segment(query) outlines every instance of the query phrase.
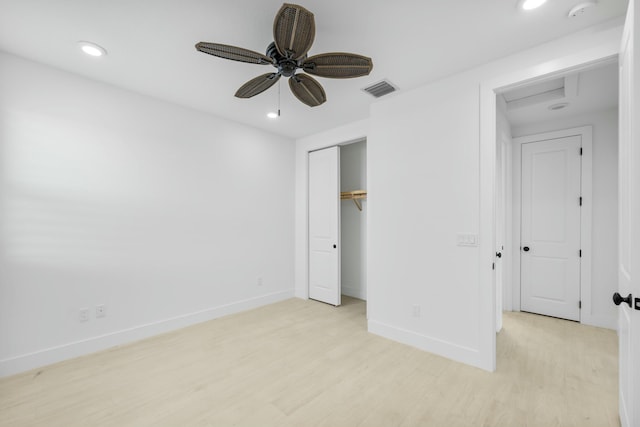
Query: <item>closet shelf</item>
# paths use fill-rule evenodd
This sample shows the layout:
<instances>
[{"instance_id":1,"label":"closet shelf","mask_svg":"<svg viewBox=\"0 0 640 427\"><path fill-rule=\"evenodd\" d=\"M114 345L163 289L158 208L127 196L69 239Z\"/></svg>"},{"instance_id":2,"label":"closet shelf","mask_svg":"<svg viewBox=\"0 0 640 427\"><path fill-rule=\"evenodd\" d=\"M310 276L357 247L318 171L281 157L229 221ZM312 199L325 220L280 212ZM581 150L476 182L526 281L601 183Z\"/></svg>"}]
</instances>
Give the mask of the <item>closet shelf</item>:
<instances>
[{"instance_id":1,"label":"closet shelf","mask_svg":"<svg viewBox=\"0 0 640 427\"><path fill-rule=\"evenodd\" d=\"M341 192L340 195L342 200L353 200L356 205L361 212L363 207L359 201L367 198L367 190L355 190L351 191Z\"/></svg>"}]
</instances>

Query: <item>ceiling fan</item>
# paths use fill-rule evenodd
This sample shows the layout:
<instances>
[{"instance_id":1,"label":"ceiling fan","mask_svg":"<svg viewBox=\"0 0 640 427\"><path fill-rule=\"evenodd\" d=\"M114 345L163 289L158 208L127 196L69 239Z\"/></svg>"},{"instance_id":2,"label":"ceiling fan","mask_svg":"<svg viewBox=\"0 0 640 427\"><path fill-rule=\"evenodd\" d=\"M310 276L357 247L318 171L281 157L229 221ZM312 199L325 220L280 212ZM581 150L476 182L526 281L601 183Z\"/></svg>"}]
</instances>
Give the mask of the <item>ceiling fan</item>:
<instances>
[{"instance_id":1,"label":"ceiling fan","mask_svg":"<svg viewBox=\"0 0 640 427\"><path fill-rule=\"evenodd\" d=\"M266 55L239 47L216 43L200 42L195 45L198 51L222 58L249 63L274 66L278 71L259 76L242 85L234 95L239 98L250 98L265 91L276 83L283 76L289 78L289 86L294 95L302 102L311 107L319 106L326 101L326 95L322 86L308 74L329 78L352 78L368 75L374 67L371 58L351 53L327 53L307 57L307 53L313 43L315 35L314 15L302 6L284 3L275 16L273 33L274 41L267 47ZM298 68L307 74L297 73Z\"/></svg>"}]
</instances>

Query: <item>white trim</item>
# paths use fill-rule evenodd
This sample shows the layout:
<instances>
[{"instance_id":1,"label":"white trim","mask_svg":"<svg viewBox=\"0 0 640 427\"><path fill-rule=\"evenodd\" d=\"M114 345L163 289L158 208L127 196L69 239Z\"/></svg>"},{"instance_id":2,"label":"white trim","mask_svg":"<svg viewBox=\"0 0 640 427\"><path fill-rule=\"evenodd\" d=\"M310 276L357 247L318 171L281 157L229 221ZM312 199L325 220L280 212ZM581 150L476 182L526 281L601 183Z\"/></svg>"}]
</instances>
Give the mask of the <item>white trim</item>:
<instances>
[{"instance_id":1,"label":"white trim","mask_svg":"<svg viewBox=\"0 0 640 427\"><path fill-rule=\"evenodd\" d=\"M364 289L357 287L351 287L343 283L341 285L342 294L349 297L356 298L361 300L366 301L367 298L365 289Z\"/></svg>"},{"instance_id":2,"label":"white trim","mask_svg":"<svg viewBox=\"0 0 640 427\"><path fill-rule=\"evenodd\" d=\"M513 146L512 140L508 145L506 152L507 163L505 176L507 182L506 193L505 230L505 239L506 255L502 255L505 259L506 277L503 289L508 288L507 300L504 304L504 311L513 311L513 259L515 253L513 249L513 217L514 213L513 200L513 187L515 184L512 179L513 175L513 164L512 160Z\"/></svg>"},{"instance_id":3,"label":"white trim","mask_svg":"<svg viewBox=\"0 0 640 427\"><path fill-rule=\"evenodd\" d=\"M520 190L522 186L521 179L521 144L517 142L517 138L512 138L512 157L511 161L512 165L512 208L511 251L513 255L512 260L512 277L511 279L512 311L521 312L521 265L520 261L521 231L521 203Z\"/></svg>"},{"instance_id":4,"label":"white trim","mask_svg":"<svg viewBox=\"0 0 640 427\"><path fill-rule=\"evenodd\" d=\"M99 336L77 341L2 360L0 360L0 378L48 365L73 358L129 343L214 319L292 298L294 294L293 289L265 295L203 310L106 334Z\"/></svg>"},{"instance_id":5,"label":"white trim","mask_svg":"<svg viewBox=\"0 0 640 427\"><path fill-rule=\"evenodd\" d=\"M478 350L460 345L447 341L441 340L405 329L396 327L378 321L368 320L368 331L372 333L394 341L409 345L424 351L448 358L461 363L482 368L478 363L480 359Z\"/></svg>"},{"instance_id":6,"label":"white trim","mask_svg":"<svg viewBox=\"0 0 640 427\"><path fill-rule=\"evenodd\" d=\"M521 194L521 156L522 144L575 136L581 136L581 146L583 151L581 161L581 195L583 199L581 213L581 225L580 229L582 256L580 264L580 298L582 302L582 308L580 312L580 322L596 326L602 325L593 323L593 316L591 316L592 298L591 294L592 288L592 279L591 275L592 267L592 208L593 204L592 187L592 157L593 153L592 146L592 126L585 126L569 129L524 136L513 138L513 155L512 159L513 171L513 205L514 209L513 226L513 268L514 274L512 278L514 299L512 302L514 311L521 311L521 272L520 255L521 239L521 205L522 201Z\"/></svg>"},{"instance_id":7,"label":"white trim","mask_svg":"<svg viewBox=\"0 0 640 427\"><path fill-rule=\"evenodd\" d=\"M516 87L541 78L548 78L568 72L587 68L597 63L608 62L617 57L619 42L604 44L585 51L543 63L504 75L485 80L480 85L480 168L479 185L480 189L479 248L479 294L479 351L482 367L493 372L496 367L495 305L496 297L495 283L491 268L495 258L494 244L495 236L495 221L494 217L495 183L493 179L495 173L496 127L496 93L507 88Z\"/></svg>"},{"instance_id":8,"label":"white trim","mask_svg":"<svg viewBox=\"0 0 640 427\"><path fill-rule=\"evenodd\" d=\"M497 134L497 105L496 94L493 87L489 88L490 96L485 95L487 90L482 84L480 90L480 111L479 184L479 284L476 296L479 303L478 342L479 355L478 362L482 368L491 372L496 371L496 286L493 266L496 261L495 254L495 169Z\"/></svg>"},{"instance_id":9,"label":"white trim","mask_svg":"<svg viewBox=\"0 0 640 427\"><path fill-rule=\"evenodd\" d=\"M510 127L503 109L499 108L502 112L501 119L497 121L497 129L500 134L497 138L496 147L500 149L500 156L496 160L501 163L500 167L501 173L500 179L502 185L495 188L499 192L496 196L496 202L502 197L502 201L497 206L503 212L496 211L496 236L502 235L502 242L496 242L496 251L501 252L502 256L496 263L496 268L501 274L495 277L501 279L502 283L501 289L496 288L496 292L501 292L496 299L496 309L497 333L503 329L503 311L512 311L511 294L512 282L511 265L511 216L511 163L512 137ZM502 243L502 247L498 247L498 243ZM498 102L502 101L498 97Z\"/></svg>"},{"instance_id":10,"label":"white trim","mask_svg":"<svg viewBox=\"0 0 640 427\"><path fill-rule=\"evenodd\" d=\"M616 316L596 315L589 315L588 319L581 322L582 323L590 326L594 326L602 328L610 329L616 331L617 331L618 327L618 320Z\"/></svg>"}]
</instances>

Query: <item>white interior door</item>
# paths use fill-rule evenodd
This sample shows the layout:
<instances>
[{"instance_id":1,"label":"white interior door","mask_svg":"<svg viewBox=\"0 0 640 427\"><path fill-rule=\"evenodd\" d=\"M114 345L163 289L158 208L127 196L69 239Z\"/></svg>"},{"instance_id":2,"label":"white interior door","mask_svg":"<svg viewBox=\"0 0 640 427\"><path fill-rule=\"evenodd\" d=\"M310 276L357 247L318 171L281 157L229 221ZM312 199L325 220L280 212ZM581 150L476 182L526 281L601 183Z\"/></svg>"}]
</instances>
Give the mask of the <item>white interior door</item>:
<instances>
[{"instance_id":1,"label":"white interior door","mask_svg":"<svg viewBox=\"0 0 640 427\"><path fill-rule=\"evenodd\" d=\"M573 320L580 320L580 211L581 165L580 154L581 136L580 135L522 144L521 213L521 310Z\"/></svg>"},{"instance_id":2,"label":"white interior door","mask_svg":"<svg viewBox=\"0 0 640 427\"><path fill-rule=\"evenodd\" d=\"M341 305L340 242L340 173L339 169L340 159L339 146L329 148L309 153L309 298L337 306Z\"/></svg>"},{"instance_id":3,"label":"white interior door","mask_svg":"<svg viewBox=\"0 0 640 427\"><path fill-rule=\"evenodd\" d=\"M619 61L620 68L619 91L619 232L618 294L613 296L615 303L619 305L619 392L620 418L622 427L636 427L640 425L640 222L640 144L638 140L640 135L636 129L640 120L635 106L640 102L640 80L638 76L640 70L635 63L640 46L634 28L639 17L634 5L634 0L630 0Z\"/></svg>"}]
</instances>

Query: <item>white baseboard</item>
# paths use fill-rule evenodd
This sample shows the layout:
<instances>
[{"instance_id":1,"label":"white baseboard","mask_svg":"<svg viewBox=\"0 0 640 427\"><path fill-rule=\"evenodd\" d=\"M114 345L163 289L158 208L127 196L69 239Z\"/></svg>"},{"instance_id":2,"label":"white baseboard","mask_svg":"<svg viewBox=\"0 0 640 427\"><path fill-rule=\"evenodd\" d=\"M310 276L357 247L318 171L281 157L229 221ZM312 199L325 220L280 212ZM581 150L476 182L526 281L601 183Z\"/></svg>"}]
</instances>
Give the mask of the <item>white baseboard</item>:
<instances>
[{"instance_id":1,"label":"white baseboard","mask_svg":"<svg viewBox=\"0 0 640 427\"><path fill-rule=\"evenodd\" d=\"M366 293L364 289L346 286L342 285L344 286L341 286L341 292L343 295L355 298L362 300L366 300Z\"/></svg>"},{"instance_id":2,"label":"white baseboard","mask_svg":"<svg viewBox=\"0 0 640 427\"><path fill-rule=\"evenodd\" d=\"M616 330L618 329L618 320L617 316L590 315L586 315L582 314L580 323L587 325Z\"/></svg>"},{"instance_id":3,"label":"white baseboard","mask_svg":"<svg viewBox=\"0 0 640 427\"><path fill-rule=\"evenodd\" d=\"M592 315L581 313L580 323L586 325L604 328L615 330L617 331L618 327L618 320L616 316ZM512 312L521 312L521 310L512 310ZM536 314L535 312L531 314ZM506 312L507 310L503 310Z\"/></svg>"},{"instance_id":4,"label":"white baseboard","mask_svg":"<svg viewBox=\"0 0 640 427\"><path fill-rule=\"evenodd\" d=\"M484 369L480 355L478 350L424 335L419 334L415 332L381 323L373 320L368 320L368 331L371 333L432 353L466 364Z\"/></svg>"},{"instance_id":5,"label":"white baseboard","mask_svg":"<svg viewBox=\"0 0 640 427\"><path fill-rule=\"evenodd\" d=\"M0 360L0 378L59 362L65 360L103 350L116 346L132 342L224 316L244 311L288 299L294 297L294 290L289 290L261 296L182 315L159 321L78 341L72 342L7 359Z\"/></svg>"}]
</instances>

